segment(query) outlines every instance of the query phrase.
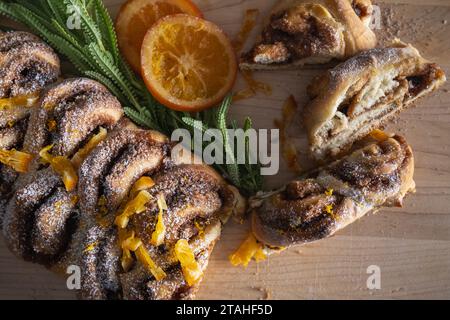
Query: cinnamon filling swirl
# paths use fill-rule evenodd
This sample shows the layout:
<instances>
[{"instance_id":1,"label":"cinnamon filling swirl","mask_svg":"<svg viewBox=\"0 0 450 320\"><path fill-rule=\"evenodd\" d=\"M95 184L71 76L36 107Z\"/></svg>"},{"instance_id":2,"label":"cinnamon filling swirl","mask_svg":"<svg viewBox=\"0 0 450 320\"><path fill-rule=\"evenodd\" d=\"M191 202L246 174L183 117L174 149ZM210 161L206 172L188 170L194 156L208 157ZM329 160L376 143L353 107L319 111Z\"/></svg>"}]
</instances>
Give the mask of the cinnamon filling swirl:
<instances>
[{"instance_id":1,"label":"cinnamon filling swirl","mask_svg":"<svg viewBox=\"0 0 450 320\"><path fill-rule=\"evenodd\" d=\"M402 137L396 136L369 145L340 160L335 162L303 180L294 181L288 184L284 190L264 200L253 215L253 230L258 240L267 245L278 247L282 247L305 243L328 237L364 215L372 209L382 206L400 206L403 198L408 192L414 189L413 174L413 156L410 148Z\"/></svg>"}]
</instances>

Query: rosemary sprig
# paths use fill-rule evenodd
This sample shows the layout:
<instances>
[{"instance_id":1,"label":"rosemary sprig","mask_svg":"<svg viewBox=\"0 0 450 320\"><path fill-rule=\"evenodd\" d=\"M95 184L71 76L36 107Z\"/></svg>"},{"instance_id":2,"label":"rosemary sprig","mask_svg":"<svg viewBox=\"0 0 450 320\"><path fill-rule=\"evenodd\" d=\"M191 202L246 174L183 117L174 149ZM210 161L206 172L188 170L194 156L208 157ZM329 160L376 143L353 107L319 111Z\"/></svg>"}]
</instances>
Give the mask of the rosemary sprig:
<instances>
[{"instance_id":1,"label":"rosemary sprig","mask_svg":"<svg viewBox=\"0 0 450 320\"><path fill-rule=\"evenodd\" d=\"M32 31L37 33L73 64L81 75L94 79L104 84L121 102L128 117L139 125L160 131L169 136L175 129L182 128L187 129L193 134L196 129L195 121L203 121L203 131L207 128L218 128L224 135L223 144L225 156L232 160L231 163L215 166L222 174L246 194L253 194L260 190L262 181L260 174L259 165L253 165L249 163L250 155L246 154L247 164L237 164L235 153L226 133L228 128L236 126L234 121L230 127L227 123L227 116L231 101L231 96L227 97L219 107L206 111L194 114L173 111L158 103L147 90L143 81L134 74L121 56L113 23L109 14L101 0L1 0L0 5L0 13L29 27ZM80 29L69 29L67 21L74 18L79 19ZM246 119L243 131L251 129L251 119Z\"/></svg>"}]
</instances>

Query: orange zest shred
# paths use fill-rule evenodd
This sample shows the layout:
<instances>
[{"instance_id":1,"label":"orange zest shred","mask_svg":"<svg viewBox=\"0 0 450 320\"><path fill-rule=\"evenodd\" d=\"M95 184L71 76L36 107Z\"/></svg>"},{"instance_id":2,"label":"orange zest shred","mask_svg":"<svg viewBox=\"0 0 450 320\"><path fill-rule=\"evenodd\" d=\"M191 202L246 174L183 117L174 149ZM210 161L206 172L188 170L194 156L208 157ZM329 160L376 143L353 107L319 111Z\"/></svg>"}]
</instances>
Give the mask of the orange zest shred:
<instances>
[{"instance_id":1,"label":"orange zest shred","mask_svg":"<svg viewBox=\"0 0 450 320\"><path fill-rule=\"evenodd\" d=\"M237 35L235 39L231 42L237 54L239 54L241 51L250 34L254 28L256 24L256 21L259 15L259 10L257 9L248 9L245 13L243 21L240 30Z\"/></svg>"},{"instance_id":2,"label":"orange zest shred","mask_svg":"<svg viewBox=\"0 0 450 320\"><path fill-rule=\"evenodd\" d=\"M336 216L334 212L334 208L333 204L329 204L331 205L326 205L325 208L325 212L330 215L333 219L336 219Z\"/></svg>"},{"instance_id":3,"label":"orange zest shred","mask_svg":"<svg viewBox=\"0 0 450 320\"><path fill-rule=\"evenodd\" d=\"M33 158L33 156L27 153L18 151L14 149L8 150L0 149L0 162L12 168L16 171L20 173L24 173L28 172L29 165Z\"/></svg>"},{"instance_id":4,"label":"orange zest shred","mask_svg":"<svg viewBox=\"0 0 450 320\"><path fill-rule=\"evenodd\" d=\"M163 212L168 210L168 208L165 200L163 195L159 194L157 199L157 203L159 210L158 217L156 225L155 230L152 234L151 243L156 246L160 246L164 242L166 230L163 219Z\"/></svg>"},{"instance_id":5,"label":"orange zest shred","mask_svg":"<svg viewBox=\"0 0 450 320\"><path fill-rule=\"evenodd\" d=\"M151 199L152 197L147 191L143 190L138 193L137 196L127 203L124 210L120 215L115 218L115 224L120 228L126 228L128 224L129 219L132 215L140 213L144 211L146 207L145 206Z\"/></svg>"},{"instance_id":6,"label":"orange zest shred","mask_svg":"<svg viewBox=\"0 0 450 320\"><path fill-rule=\"evenodd\" d=\"M30 107L32 106L38 101L39 97L39 92L38 92L27 95L22 95L10 98L4 98L0 99L0 110L4 110L13 108L18 107Z\"/></svg>"},{"instance_id":7,"label":"orange zest shred","mask_svg":"<svg viewBox=\"0 0 450 320\"><path fill-rule=\"evenodd\" d=\"M61 156L54 156L49 153L53 146L54 145L52 145L45 147L38 153L44 162L49 164L53 170L61 176L66 189L69 192L74 190L78 182L78 177L75 169L71 161L67 157Z\"/></svg>"},{"instance_id":8,"label":"orange zest shred","mask_svg":"<svg viewBox=\"0 0 450 320\"><path fill-rule=\"evenodd\" d=\"M148 270L154 276L157 281L159 281L165 278L166 274L163 269L162 269L158 266L156 264L152 259L147 251L142 244L137 250L135 253L137 258Z\"/></svg>"},{"instance_id":9,"label":"orange zest shred","mask_svg":"<svg viewBox=\"0 0 450 320\"><path fill-rule=\"evenodd\" d=\"M91 138L84 147L77 151L77 153L73 156L72 161L72 162L75 167L75 168L79 168L81 164L87 157L97 145L107 137L107 130L101 127L100 128L99 133L98 133Z\"/></svg>"},{"instance_id":10,"label":"orange zest shred","mask_svg":"<svg viewBox=\"0 0 450 320\"><path fill-rule=\"evenodd\" d=\"M334 192L335 191L331 188L330 188L326 190L325 193L327 196L332 196Z\"/></svg>"},{"instance_id":11,"label":"orange zest shred","mask_svg":"<svg viewBox=\"0 0 450 320\"><path fill-rule=\"evenodd\" d=\"M281 149L283 157L287 163L290 170L297 174L301 172L302 170L298 160L298 152L293 142L290 138L287 131L293 120L298 107L294 97L291 94L285 102L283 106L282 115L282 120L276 119L274 122L275 126L280 130L280 137Z\"/></svg>"},{"instance_id":12,"label":"orange zest shred","mask_svg":"<svg viewBox=\"0 0 450 320\"><path fill-rule=\"evenodd\" d=\"M254 258L258 262L266 259L267 257L263 250L263 245L257 241L252 232L249 235L235 252L229 256L229 260L233 266L237 266L241 265L247 267L250 261Z\"/></svg>"},{"instance_id":13,"label":"orange zest shred","mask_svg":"<svg viewBox=\"0 0 450 320\"><path fill-rule=\"evenodd\" d=\"M97 246L98 245L98 241L91 243L87 245L83 252L85 253L93 251Z\"/></svg>"},{"instance_id":14,"label":"orange zest shred","mask_svg":"<svg viewBox=\"0 0 450 320\"><path fill-rule=\"evenodd\" d=\"M49 132L53 132L55 131L57 126L57 122L54 120L48 120L47 123L47 128Z\"/></svg>"},{"instance_id":15,"label":"orange zest shred","mask_svg":"<svg viewBox=\"0 0 450 320\"><path fill-rule=\"evenodd\" d=\"M187 241L187 240L182 239L178 240L175 246L175 255L181 265L183 274L185 279L189 286L193 286L200 281L203 275L203 272L199 264L195 259L194 254Z\"/></svg>"},{"instance_id":16,"label":"orange zest shred","mask_svg":"<svg viewBox=\"0 0 450 320\"><path fill-rule=\"evenodd\" d=\"M379 141L383 141L388 139L391 137L388 134L381 130L377 129L374 129L370 134L370 136L374 139Z\"/></svg>"},{"instance_id":17,"label":"orange zest shred","mask_svg":"<svg viewBox=\"0 0 450 320\"><path fill-rule=\"evenodd\" d=\"M151 178L147 176L143 176L135 182L130 192L130 197L134 197L140 191L152 188L155 184L155 183L152 178Z\"/></svg>"}]
</instances>

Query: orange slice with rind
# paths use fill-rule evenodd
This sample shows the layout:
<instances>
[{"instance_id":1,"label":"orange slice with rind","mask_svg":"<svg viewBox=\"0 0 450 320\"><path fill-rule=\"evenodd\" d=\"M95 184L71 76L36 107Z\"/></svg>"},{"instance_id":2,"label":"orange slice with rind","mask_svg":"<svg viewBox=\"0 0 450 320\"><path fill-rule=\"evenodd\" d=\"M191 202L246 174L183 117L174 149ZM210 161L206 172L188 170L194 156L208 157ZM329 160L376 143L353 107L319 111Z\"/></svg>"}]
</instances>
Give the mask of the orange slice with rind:
<instances>
[{"instance_id":1,"label":"orange slice with rind","mask_svg":"<svg viewBox=\"0 0 450 320\"><path fill-rule=\"evenodd\" d=\"M183 14L177 14L160 19L147 33L144 40L141 53L142 69L142 75L149 90L158 101L169 108L180 111L200 111L219 104L233 86L236 79L237 65L235 53L230 41L223 31L213 23L203 19Z\"/></svg>"},{"instance_id":2,"label":"orange slice with rind","mask_svg":"<svg viewBox=\"0 0 450 320\"><path fill-rule=\"evenodd\" d=\"M188 0L128 0L121 8L116 20L116 28L119 46L121 51L132 68L139 73L141 69L140 54L142 43L145 35L149 28L157 21L164 16L176 14L180 13L184 13L195 16L202 17L202 14L195 4Z\"/></svg>"}]
</instances>

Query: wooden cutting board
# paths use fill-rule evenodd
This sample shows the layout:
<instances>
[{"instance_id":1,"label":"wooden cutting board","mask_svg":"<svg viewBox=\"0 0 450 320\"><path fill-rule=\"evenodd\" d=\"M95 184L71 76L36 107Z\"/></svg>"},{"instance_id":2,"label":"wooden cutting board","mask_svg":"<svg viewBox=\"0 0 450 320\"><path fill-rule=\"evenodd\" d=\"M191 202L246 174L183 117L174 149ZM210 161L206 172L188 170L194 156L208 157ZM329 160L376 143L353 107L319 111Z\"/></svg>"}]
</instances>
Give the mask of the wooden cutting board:
<instances>
[{"instance_id":1,"label":"wooden cutting board","mask_svg":"<svg viewBox=\"0 0 450 320\"><path fill-rule=\"evenodd\" d=\"M397 122L388 126L387 131L399 133L407 137L415 152L417 193L407 197L404 208L398 209L385 209L369 215L340 232L332 238L283 252L258 265L251 263L247 269L233 268L226 258L245 237L248 227L229 223L211 258L210 264L198 295L198 299L316 299L431 298L450 299L450 81L443 89L419 102L417 107L404 112ZM377 31L382 42L394 37L413 43L427 58L440 64L450 76L450 0L390 0L376 3L380 6L382 16L381 29ZM273 91L271 96L258 95L233 105L232 116L239 120L250 114L257 128L274 128L273 120L279 117L283 102L291 94L295 96L300 107L306 103L305 89L310 80L323 69L314 67L296 71L272 72L261 72L254 75L257 79L271 84ZM7 250L4 243L0 240L0 299L73 299L75 294L66 289L65 280L54 275L39 266L23 262L13 257ZM232 37L238 33L245 9L259 8L262 16L268 12L275 0L196 0L207 18L220 26ZM381 290L369 290L366 284L368 277L367 270L370 265L380 266L381 274ZM295 176L284 166L278 176L267 179L267 188L279 186ZM290 130L301 151L306 140L299 116ZM115 17L123 0L103 0ZM237 89L243 86L241 78L237 85Z\"/></svg>"}]
</instances>

